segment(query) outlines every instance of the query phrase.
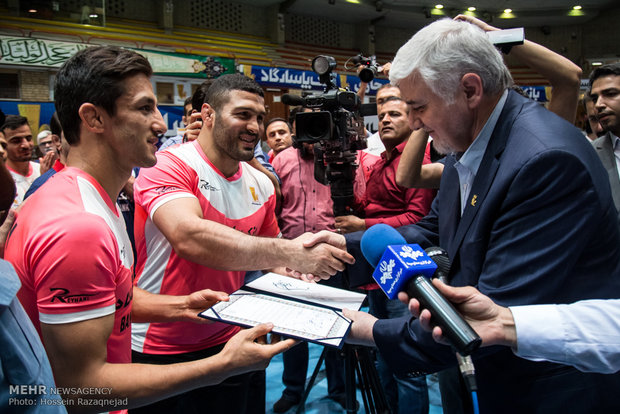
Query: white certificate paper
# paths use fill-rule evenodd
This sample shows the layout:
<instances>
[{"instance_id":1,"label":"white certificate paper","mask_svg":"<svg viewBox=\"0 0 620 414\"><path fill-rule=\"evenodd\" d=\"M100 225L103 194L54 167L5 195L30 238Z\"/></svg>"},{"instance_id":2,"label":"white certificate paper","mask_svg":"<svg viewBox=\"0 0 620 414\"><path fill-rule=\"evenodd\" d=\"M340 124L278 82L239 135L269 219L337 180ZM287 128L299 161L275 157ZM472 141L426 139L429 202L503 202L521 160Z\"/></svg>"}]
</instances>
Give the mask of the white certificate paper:
<instances>
[{"instance_id":1,"label":"white certificate paper","mask_svg":"<svg viewBox=\"0 0 620 414\"><path fill-rule=\"evenodd\" d=\"M269 273L248 284L243 288L231 294L229 302L221 302L201 313L201 317L247 327L268 322L275 324L272 332L329 346L340 348L349 329L351 322L341 314L343 308L358 310L363 302L365 295L340 289L305 282L273 273Z\"/></svg>"}]
</instances>

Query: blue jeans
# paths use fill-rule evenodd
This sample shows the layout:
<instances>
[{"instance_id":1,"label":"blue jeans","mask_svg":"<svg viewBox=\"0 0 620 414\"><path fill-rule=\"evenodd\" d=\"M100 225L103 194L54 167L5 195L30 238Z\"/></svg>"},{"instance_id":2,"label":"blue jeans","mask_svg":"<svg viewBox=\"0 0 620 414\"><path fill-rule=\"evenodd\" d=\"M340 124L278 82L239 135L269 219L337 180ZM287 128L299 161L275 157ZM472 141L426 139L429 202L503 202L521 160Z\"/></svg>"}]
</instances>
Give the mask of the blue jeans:
<instances>
[{"instance_id":1,"label":"blue jeans","mask_svg":"<svg viewBox=\"0 0 620 414\"><path fill-rule=\"evenodd\" d=\"M429 411L429 404L428 391L425 377L407 378L397 378L392 372L383 358L379 351L377 357L376 365L379 377L387 398L392 413L407 414L427 414ZM396 318L410 314L407 306L397 299L391 300L387 298L381 289L377 289L368 291L369 307L369 313L380 319Z\"/></svg>"}]
</instances>

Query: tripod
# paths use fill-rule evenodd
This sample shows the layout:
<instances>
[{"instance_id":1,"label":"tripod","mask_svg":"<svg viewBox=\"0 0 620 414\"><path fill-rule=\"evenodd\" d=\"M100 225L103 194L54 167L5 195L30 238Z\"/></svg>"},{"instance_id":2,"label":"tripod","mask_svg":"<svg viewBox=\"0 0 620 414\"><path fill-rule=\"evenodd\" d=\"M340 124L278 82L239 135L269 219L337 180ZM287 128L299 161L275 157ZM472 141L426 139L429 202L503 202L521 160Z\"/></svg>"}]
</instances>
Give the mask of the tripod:
<instances>
[{"instance_id":1,"label":"tripod","mask_svg":"<svg viewBox=\"0 0 620 414\"><path fill-rule=\"evenodd\" d=\"M366 414L385 414L389 413L389 408L370 352L370 348L366 347L350 345L344 345L342 350L345 360L345 381L346 413L357 413L356 400L356 373L359 381L364 406ZM324 348L309 381L305 389L296 413L302 413L304 409L305 403L312 388L325 358L326 349Z\"/></svg>"}]
</instances>

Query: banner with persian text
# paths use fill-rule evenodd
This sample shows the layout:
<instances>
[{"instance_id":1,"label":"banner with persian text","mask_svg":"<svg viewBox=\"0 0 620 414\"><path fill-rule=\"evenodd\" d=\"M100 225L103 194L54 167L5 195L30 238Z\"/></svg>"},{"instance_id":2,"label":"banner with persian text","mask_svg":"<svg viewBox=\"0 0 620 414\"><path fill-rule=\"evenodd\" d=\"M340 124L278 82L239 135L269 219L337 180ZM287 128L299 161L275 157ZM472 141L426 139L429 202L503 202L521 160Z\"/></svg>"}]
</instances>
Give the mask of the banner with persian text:
<instances>
[{"instance_id":1,"label":"banner with persian text","mask_svg":"<svg viewBox=\"0 0 620 414\"><path fill-rule=\"evenodd\" d=\"M325 85L321 83L317 74L312 71L284 68L243 65L240 66L241 71L246 75L251 77L262 86L268 86L292 89L313 90L320 91L324 89ZM358 77L353 75L341 75L336 76L335 83L337 87L347 87L352 91L357 92L360 87L360 81ZM389 82L388 80L375 78L367 86L366 95L374 95L376 91L381 85Z\"/></svg>"},{"instance_id":2,"label":"banner with persian text","mask_svg":"<svg viewBox=\"0 0 620 414\"><path fill-rule=\"evenodd\" d=\"M59 67L75 53L93 45L43 39L16 37L0 36L0 64L52 67ZM147 58L153 68L154 73L163 75L205 78L214 78L226 73L235 73L235 59L207 56L151 51L139 49L133 49Z\"/></svg>"}]
</instances>

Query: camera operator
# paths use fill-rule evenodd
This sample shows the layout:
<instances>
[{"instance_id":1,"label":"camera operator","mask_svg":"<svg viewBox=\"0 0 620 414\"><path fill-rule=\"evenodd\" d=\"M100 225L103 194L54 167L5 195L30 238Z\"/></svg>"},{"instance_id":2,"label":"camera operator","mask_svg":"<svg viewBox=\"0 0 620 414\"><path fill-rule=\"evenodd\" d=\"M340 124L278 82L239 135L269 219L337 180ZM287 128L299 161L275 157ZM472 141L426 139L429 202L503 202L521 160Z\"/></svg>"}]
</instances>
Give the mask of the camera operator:
<instances>
[{"instance_id":1,"label":"camera operator","mask_svg":"<svg viewBox=\"0 0 620 414\"><path fill-rule=\"evenodd\" d=\"M297 148L290 146L278 153L272 164L281 181L282 199L278 223L284 238L293 239L307 232L315 233L321 230L335 231L333 205L330 186L319 183L314 177L314 144L304 143ZM285 387L281 397L273 406L274 413L283 413L299 403L303 394L308 366L308 344L303 342L284 353L282 381ZM344 360L340 357L338 350L327 348L325 360L328 387L328 397L345 408ZM354 183L354 192L360 200L364 192L364 179L361 169L358 168ZM291 133L292 129L289 123L278 117L267 122L267 131L271 131L270 125L277 124ZM343 288L341 276L330 278L326 285Z\"/></svg>"}]
</instances>

